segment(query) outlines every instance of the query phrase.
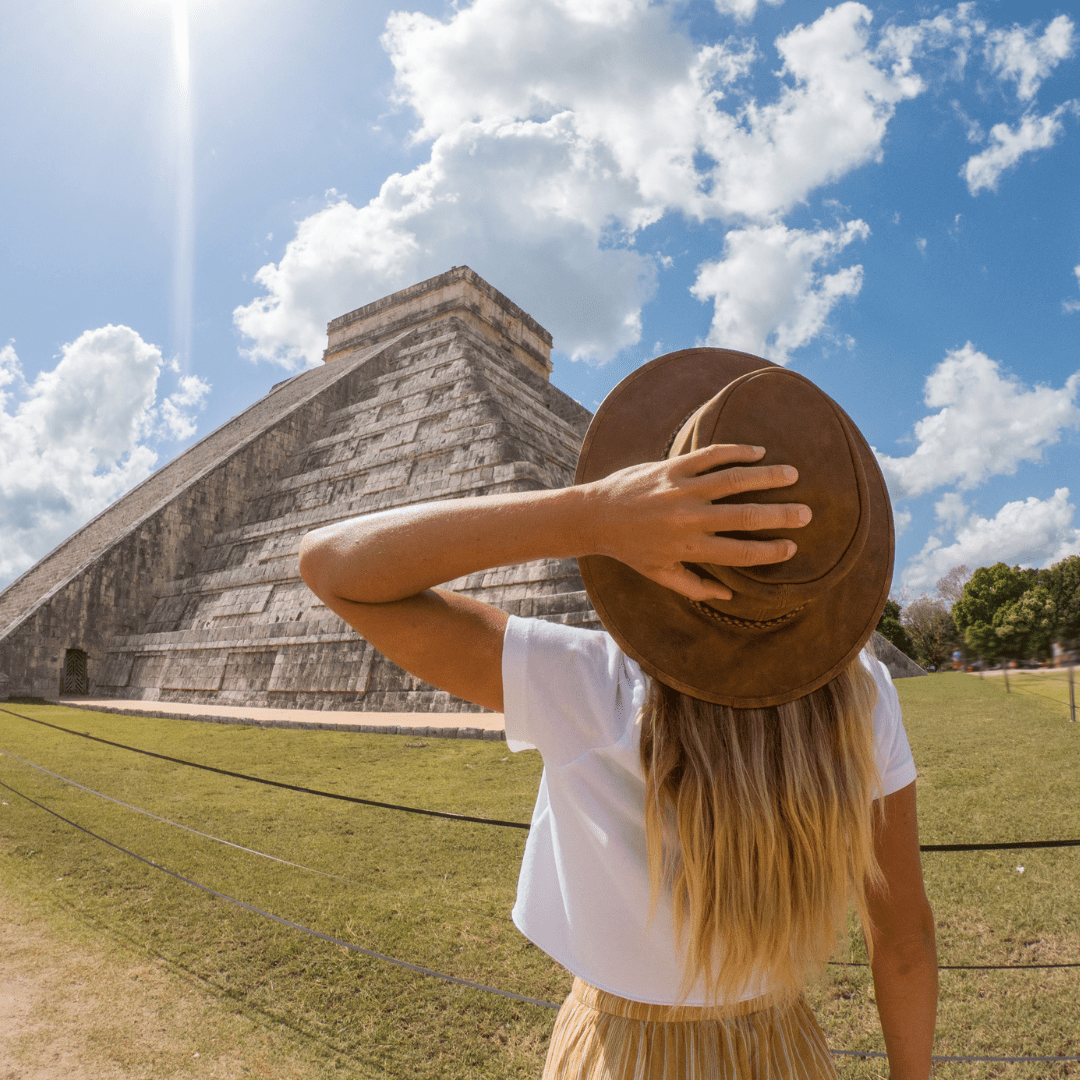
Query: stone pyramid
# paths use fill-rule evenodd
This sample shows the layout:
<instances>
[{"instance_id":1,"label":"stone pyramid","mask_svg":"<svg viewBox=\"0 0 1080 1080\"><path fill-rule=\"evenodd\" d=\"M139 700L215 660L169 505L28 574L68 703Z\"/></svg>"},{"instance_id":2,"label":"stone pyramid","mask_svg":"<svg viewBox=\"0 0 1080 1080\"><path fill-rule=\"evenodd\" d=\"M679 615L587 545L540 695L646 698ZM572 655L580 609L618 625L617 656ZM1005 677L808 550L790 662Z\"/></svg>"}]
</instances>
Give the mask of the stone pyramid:
<instances>
[{"instance_id":1,"label":"stone pyramid","mask_svg":"<svg viewBox=\"0 0 1080 1080\"><path fill-rule=\"evenodd\" d=\"M590 413L549 383L551 337L540 325L466 266L457 268L331 321L324 365L279 384L254 405L172 461L64 542L0 595L0 694L52 696L65 692L127 699L330 709L472 711L475 707L418 681L384 659L308 591L297 574L297 553L302 534L315 527L369 511L438 498L549 488L569 484ZM573 560L550 560L462 578L449 586L497 604L509 612L598 627Z\"/></svg>"}]
</instances>

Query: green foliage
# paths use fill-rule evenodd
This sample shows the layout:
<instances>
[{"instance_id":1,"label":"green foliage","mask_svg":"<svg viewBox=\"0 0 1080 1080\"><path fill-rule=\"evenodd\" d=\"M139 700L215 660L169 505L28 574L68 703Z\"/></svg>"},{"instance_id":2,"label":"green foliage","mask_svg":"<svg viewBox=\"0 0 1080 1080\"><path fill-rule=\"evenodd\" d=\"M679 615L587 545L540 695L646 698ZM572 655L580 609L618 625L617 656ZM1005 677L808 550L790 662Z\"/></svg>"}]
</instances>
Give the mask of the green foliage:
<instances>
[{"instance_id":1,"label":"green foliage","mask_svg":"<svg viewBox=\"0 0 1080 1080\"><path fill-rule=\"evenodd\" d=\"M1012 567L1000 562L990 567L979 567L964 587L960 599L953 605L951 613L957 629L963 633L970 653L992 662L1003 655L1013 655L1004 651L1010 645L996 633L995 615L1017 601L1036 584L1038 571Z\"/></svg>"},{"instance_id":2,"label":"green foliage","mask_svg":"<svg viewBox=\"0 0 1080 1080\"><path fill-rule=\"evenodd\" d=\"M990 567L979 567L964 587L961 597L953 606L952 615L959 631L966 631L968 627L978 623L991 625L998 610L1017 600L1036 583L1037 571L1008 566L1000 562Z\"/></svg>"},{"instance_id":3,"label":"green foliage","mask_svg":"<svg viewBox=\"0 0 1080 1080\"><path fill-rule=\"evenodd\" d=\"M915 659L915 647L908 633L900 621L901 610L898 603L890 599L886 603L876 630L884 637L908 656Z\"/></svg>"},{"instance_id":4,"label":"green foliage","mask_svg":"<svg viewBox=\"0 0 1080 1080\"><path fill-rule=\"evenodd\" d=\"M1057 639L1067 646L1080 645L1080 555L1072 555L1039 574L1039 581L1047 590L1055 607L1057 623Z\"/></svg>"},{"instance_id":5,"label":"green foliage","mask_svg":"<svg viewBox=\"0 0 1080 1080\"><path fill-rule=\"evenodd\" d=\"M1054 639L1057 623L1055 604L1046 586L1037 585L1023 594L1019 599L998 610L994 617L993 630L999 641L999 650L1001 655L1017 659L1044 659L1050 656L1051 644Z\"/></svg>"},{"instance_id":6,"label":"green foliage","mask_svg":"<svg viewBox=\"0 0 1080 1080\"><path fill-rule=\"evenodd\" d=\"M910 635L915 651L912 657L927 670L938 670L954 650L959 640L959 635L951 614L943 601L927 597L921 597L908 605L903 611L901 617L903 625Z\"/></svg>"},{"instance_id":7,"label":"green foliage","mask_svg":"<svg viewBox=\"0 0 1080 1080\"><path fill-rule=\"evenodd\" d=\"M991 662L1000 658L1031 659L1049 657L1054 640L1072 648L1080 643L1080 555L1072 555L1045 570L1011 568L1002 563L977 569L952 607L952 615L956 626L963 635L969 653ZM957 568L937 584L955 587L964 568ZM941 589L943 596L950 591Z\"/></svg>"},{"instance_id":8,"label":"green foliage","mask_svg":"<svg viewBox=\"0 0 1080 1080\"><path fill-rule=\"evenodd\" d=\"M993 626L985 623L976 623L969 626L964 633L966 651L969 656L980 658L988 663L994 663L1002 657L1001 646L1001 640L997 635Z\"/></svg>"}]
</instances>

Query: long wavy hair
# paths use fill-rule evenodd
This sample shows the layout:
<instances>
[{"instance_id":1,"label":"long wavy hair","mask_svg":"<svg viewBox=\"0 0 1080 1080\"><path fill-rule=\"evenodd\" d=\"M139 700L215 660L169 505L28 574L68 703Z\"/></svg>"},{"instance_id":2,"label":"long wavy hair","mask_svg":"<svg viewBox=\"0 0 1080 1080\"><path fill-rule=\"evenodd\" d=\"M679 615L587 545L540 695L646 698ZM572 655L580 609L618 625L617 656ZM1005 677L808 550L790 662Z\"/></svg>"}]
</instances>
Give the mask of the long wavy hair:
<instances>
[{"instance_id":1,"label":"long wavy hair","mask_svg":"<svg viewBox=\"0 0 1080 1080\"><path fill-rule=\"evenodd\" d=\"M781 1000L796 996L829 959L850 906L857 910L870 945L867 887L882 881L873 846L873 803L879 783L873 750L872 711L878 695L874 678L857 659L825 686L791 703L760 709L738 709L694 699L653 680L641 716L640 754L646 781L645 814L653 916L662 888L670 888L676 939L685 949L683 999L700 979L710 1000L734 1000L749 992L762 977Z\"/></svg>"}]
</instances>

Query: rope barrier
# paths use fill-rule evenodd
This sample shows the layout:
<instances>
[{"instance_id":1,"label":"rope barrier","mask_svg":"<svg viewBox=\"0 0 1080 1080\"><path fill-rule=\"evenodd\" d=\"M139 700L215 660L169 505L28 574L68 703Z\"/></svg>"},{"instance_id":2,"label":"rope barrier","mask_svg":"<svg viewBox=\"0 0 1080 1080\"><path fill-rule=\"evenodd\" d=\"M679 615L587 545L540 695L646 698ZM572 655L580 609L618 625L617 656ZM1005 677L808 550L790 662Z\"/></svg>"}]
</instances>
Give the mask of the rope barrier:
<instances>
[{"instance_id":1,"label":"rope barrier","mask_svg":"<svg viewBox=\"0 0 1080 1080\"><path fill-rule=\"evenodd\" d=\"M957 844L926 844L920 845L920 851L927 852L944 852L990 850L1008 850L1076 847L1080 846L1080 838L1071 840L1030 841L991 843Z\"/></svg>"},{"instance_id":2,"label":"rope barrier","mask_svg":"<svg viewBox=\"0 0 1080 1080\"><path fill-rule=\"evenodd\" d=\"M103 837L89 829L69 819L0 780L1 786L76 829L137 860L175 879L246 910L329 943L345 948L353 952L440 980L489 993L520 1002L557 1010L560 1006L552 1003L481 984L442 973L367 949L261 909L184 876Z\"/></svg>"},{"instance_id":3,"label":"rope barrier","mask_svg":"<svg viewBox=\"0 0 1080 1080\"><path fill-rule=\"evenodd\" d=\"M978 1056L932 1055L931 1060L937 1062L985 1062L1008 1063L1057 1062L1080 1061L1080 1055L1070 1056L1036 1056L1018 1057L1010 1056ZM888 1054L878 1051L848 1050L829 1050L834 1055L867 1058L887 1059Z\"/></svg>"},{"instance_id":4,"label":"rope barrier","mask_svg":"<svg viewBox=\"0 0 1080 1080\"><path fill-rule=\"evenodd\" d=\"M310 788L189 761L116 742L21 714L1 707L0 712L69 734L150 757L222 775L292 791L324 797L351 803L453 820L529 830L530 824L440 811L394 804Z\"/></svg>"},{"instance_id":5,"label":"rope barrier","mask_svg":"<svg viewBox=\"0 0 1080 1080\"><path fill-rule=\"evenodd\" d=\"M347 878L283 859L258 850L250 848L176 822L93 789L20 757L8 750L1 750L0 756L6 755L28 766L75 787L120 806L171 826L244 852L253 854L275 862L353 885L360 884Z\"/></svg>"},{"instance_id":6,"label":"rope barrier","mask_svg":"<svg viewBox=\"0 0 1080 1080\"><path fill-rule=\"evenodd\" d=\"M5 754L15 760L72 786L153 819L244 852L256 855L272 861L353 885L361 884L350 879L286 860L224 839L171 820L98 791L39 765L22 758L8 750L0 750L0 756ZM1012 970L1080 967L1080 962L1043 964L957 965L938 964L940 970ZM868 963L829 961L829 966L868 967ZM502 918L486 912L485 917Z\"/></svg>"},{"instance_id":7,"label":"rope barrier","mask_svg":"<svg viewBox=\"0 0 1080 1080\"><path fill-rule=\"evenodd\" d=\"M1034 970L1067 968L1080 968L1080 962L1065 962L1063 963L1004 964L975 965L963 964L938 964L938 970ZM827 961L828 966L837 966L865 968L871 966L866 962L851 962Z\"/></svg>"},{"instance_id":8,"label":"rope barrier","mask_svg":"<svg viewBox=\"0 0 1080 1080\"><path fill-rule=\"evenodd\" d=\"M171 820L98 791L20 757L8 750L0 750L0 756L6 755L19 762L82 790L158 821L201 837L206 838L238 850L311 873L329 878L357 887L363 887L361 882L277 857L256 849L244 846ZM463 913L505 922L512 922L504 915L482 911L452 903L443 898L441 903Z\"/></svg>"},{"instance_id":9,"label":"rope barrier","mask_svg":"<svg viewBox=\"0 0 1080 1080\"><path fill-rule=\"evenodd\" d=\"M65 733L162 760L218 774L293 791L369 806L459 821L527 830L531 827L529 823L479 817L394 804L325 791L268 779L157 753L77 731L0 707L0 712ZM948 852L990 850L1008 850L1080 847L1080 839L962 844L921 844L921 852Z\"/></svg>"},{"instance_id":10,"label":"rope barrier","mask_svg":"<svg viewBox=\"0 0 1080 1080\"><path fill-rule=\"evenodd\" d=\"M370 950L256 907L187 877L123 847L62 815L0 780L0 786L76 829L137 860L175 879L241 908L318 939L344 948L355 953L386 962L404 969L449 983L492 994L519 1002L557 1011L560 1005L456 977ZM1021 1063L1080 1061L1080 1055L1068 1056L1023 1056L933 1055L932 1061ZM887 1059L887 1054L879 1051L830 1049L831 1055Z\"/></svg>"}]
</instances>

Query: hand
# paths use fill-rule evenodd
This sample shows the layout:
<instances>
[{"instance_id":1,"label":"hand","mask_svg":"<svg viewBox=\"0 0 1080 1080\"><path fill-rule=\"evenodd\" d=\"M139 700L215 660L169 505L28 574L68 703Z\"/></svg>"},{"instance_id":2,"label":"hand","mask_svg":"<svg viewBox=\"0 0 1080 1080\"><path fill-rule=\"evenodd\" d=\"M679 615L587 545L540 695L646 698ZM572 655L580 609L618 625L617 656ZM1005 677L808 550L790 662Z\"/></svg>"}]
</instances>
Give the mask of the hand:
<instances>
[{"instance_id":1,"label":"hand","mask_svg":"<svg viewBox=\"0 0 1080 1080\"><path fill-rule=\"evenodd\" d=\"M686 567L685 563L744 566L782 562L793 557L798 547L790 540L733 539L716 533L800 528L811 520L811 509L803 504L753 503L714 504L716 500L745 492L789 486L797 481L798 473L791 465L753 466L765 453L763 448L744 445L717 444L670 460L631 466L590 485L590 550L618 559L650 579L693 600L729 599L733 593L723 583L701 576Z\"/></svg>"}]
</instances>

